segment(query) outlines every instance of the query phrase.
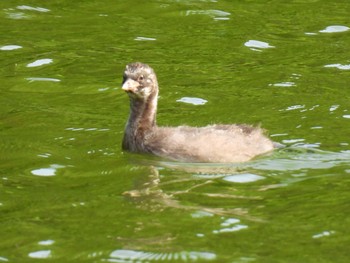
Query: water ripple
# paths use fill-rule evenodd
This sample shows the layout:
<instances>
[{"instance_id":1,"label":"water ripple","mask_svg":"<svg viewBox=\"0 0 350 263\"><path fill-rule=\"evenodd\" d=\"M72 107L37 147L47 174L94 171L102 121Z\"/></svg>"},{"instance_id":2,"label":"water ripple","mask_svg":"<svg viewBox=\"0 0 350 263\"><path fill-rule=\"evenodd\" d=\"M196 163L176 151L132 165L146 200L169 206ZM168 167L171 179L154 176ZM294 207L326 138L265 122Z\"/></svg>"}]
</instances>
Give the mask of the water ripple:
<instances>
[{"instance_id":1,"label":"water ripple","mask_svg":"<svg viewBox=\"0 0 350 263\"><path fill-rule=\"evenodd\" d=\"M286 154L287 156L274 159L266 159L257 161L247 165L256 169L262 170L287 171L293 170L294 171L305 169L327 169L335 167L342 164L350 165L350 151L334 152L328 152L320 150L313 148L309 148L293 147L294 146L281 150L279 154ZM289 155L294 151L295 156Z\"/></svg>"},{"instance_id":2,"label":"water ripple","mask_svg":"<svg viewBox=\"0 0 350 263\"><path fill-rule=\"evenodd\" d=\"M181 261L214 260L216 259L216 254L208 252L204 252L188 251L170 253L166 252L165 253L153 252L148 252L133 250L118 249L114 251L110 254L109 262L123 262L127 263L138 262L164 261L173 261L175 260L179 262Z\"/></svg>"}]
</instances>

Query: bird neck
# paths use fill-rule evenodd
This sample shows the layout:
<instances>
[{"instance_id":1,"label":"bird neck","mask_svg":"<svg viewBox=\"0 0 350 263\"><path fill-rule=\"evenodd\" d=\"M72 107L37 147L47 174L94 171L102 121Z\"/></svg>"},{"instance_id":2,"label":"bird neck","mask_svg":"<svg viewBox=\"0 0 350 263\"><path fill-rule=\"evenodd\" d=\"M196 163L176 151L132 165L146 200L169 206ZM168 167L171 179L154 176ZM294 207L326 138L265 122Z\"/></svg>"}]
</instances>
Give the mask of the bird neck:
<instances>
[{"instance_id":1,"label":"bird neck","mask_svg":"<svg viewBox=\"0 0 350 263\"><path fill-rule=\"evenodd\" d=\"M155 127L156 125L156 119L157 103L158 91L151 94L146 100L142 100L131 98L130 103L130 114L127 125L127 129L134 134L143 133Z\"/></svg>"}]
</instances>

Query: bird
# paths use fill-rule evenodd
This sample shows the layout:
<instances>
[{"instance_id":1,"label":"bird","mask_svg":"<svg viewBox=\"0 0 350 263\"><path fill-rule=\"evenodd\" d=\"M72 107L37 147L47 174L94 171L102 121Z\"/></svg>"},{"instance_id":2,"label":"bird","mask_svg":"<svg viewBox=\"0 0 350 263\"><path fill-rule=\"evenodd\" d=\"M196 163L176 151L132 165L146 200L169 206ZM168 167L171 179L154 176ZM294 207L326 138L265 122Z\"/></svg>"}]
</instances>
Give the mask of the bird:
<instances>
[{"instance_id":1,"label":"bird","mask_svg":"<svg viewBox=\"0 0 350 263\"><path fill-rule=\"evenodd\" d=\"M156 120L157 108L159 89L156 73L149 65L139 62L135 62L127 65L123 74L122 89L128 94L130 102L130 113L125 128L122 144L122 150L134 153L142 153L155 155L168 160L193 163L238 163L250 161L256 157L273 151L278 146L265 135L265 130L261 128L246 124L214 124L202 127L183 126L171 127L166 127L158 126Z\"/></svg>"}]
</instances>

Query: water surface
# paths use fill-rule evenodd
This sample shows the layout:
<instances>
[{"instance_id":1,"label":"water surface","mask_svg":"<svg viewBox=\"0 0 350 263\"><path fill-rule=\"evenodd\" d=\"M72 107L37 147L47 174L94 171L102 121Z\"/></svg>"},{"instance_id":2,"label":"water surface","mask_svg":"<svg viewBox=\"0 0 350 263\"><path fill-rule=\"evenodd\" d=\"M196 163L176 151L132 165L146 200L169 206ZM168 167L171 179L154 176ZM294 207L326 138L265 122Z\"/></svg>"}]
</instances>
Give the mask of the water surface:
<instances>
[{"instance_id":1,"label":"water surface","mask_svg":"<svg viewBox=\"0 0 350 263\"><path fill-rule=\"evenodd\" d=\"M349 262L348 248L350 244L349 221L350 149L349 144L350 110L349 96L350 32L349 3L345 1L247 1L113 1L58 1L52 2L11 0L0 2L0 79L0 217L1 223L0 262L50 261L110 262ZM157 73L160 85L158 124L173 126L184 124L196 126L217 123L242 123L261 124L274 140L289 146L272 154L244 164L186 164L123 153L120 146L129 109L128 97L119 89L125 64L134 61L149 63Z\"/></svg>"}]
</instances>

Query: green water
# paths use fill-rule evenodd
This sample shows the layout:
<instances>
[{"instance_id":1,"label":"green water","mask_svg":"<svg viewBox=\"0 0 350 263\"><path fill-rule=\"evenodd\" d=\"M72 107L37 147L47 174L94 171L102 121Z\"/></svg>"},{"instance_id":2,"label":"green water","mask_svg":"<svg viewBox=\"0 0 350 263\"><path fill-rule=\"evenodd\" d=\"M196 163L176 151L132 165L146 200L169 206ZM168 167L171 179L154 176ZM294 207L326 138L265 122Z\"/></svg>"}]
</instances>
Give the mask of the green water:
<instances>
[{"instance_id":1,"label":"green water","mask_svg":"<svg viewBox=\"0 0 350 263\"><path fill-rule=\"evenodd\" d=\"M350 117L350 29L350 3L346 1L299 0L289 1L187 1L183 0L125 1L6 1L0 2L0 223L0 262L257 262L349 262L350 227L350 150L349 139ZM215 123L261 123L274 140L290 146L269 156L244 164L222 166L181 164L123 153L120 146L129 109L128 98L120 89L123 70L126 64L135 61L149 63L157 73L161 89L159 104L158 123L162 125L203 125ZM203 99L204 104L194 105L194 98ZM183 97L191 97L190 103L180 102Z\"/></svg>"}]
</instances>

